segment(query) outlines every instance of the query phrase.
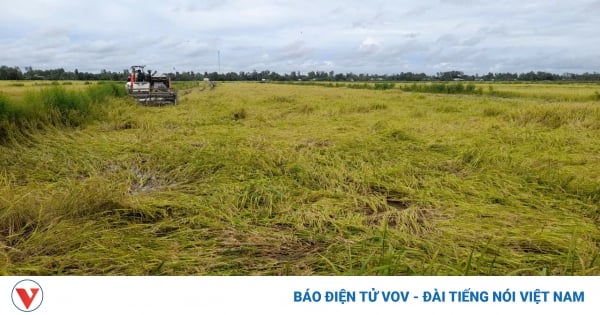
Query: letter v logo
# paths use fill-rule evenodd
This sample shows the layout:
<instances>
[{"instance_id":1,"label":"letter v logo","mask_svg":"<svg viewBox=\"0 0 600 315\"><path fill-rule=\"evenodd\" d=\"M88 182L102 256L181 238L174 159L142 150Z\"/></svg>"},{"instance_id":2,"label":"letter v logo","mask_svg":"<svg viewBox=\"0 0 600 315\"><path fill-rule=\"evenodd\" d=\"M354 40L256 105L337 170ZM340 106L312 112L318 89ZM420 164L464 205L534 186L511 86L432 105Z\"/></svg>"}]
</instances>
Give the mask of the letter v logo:
<instances>
[{"instance_id":1,"label":"letter v logo","mask_svg":"<svg viewBox=\"0 0 600 315\"><path fill-rule=\"evenodd\" d=\"M18 294L26 309L29 309L30 306L33 301L39 290L39 288L31 288L31 293L32 293L30 297L24 288L17 288L14 290L16 290Z\"/></svg>"},{"instance_id":2,"label":"letter v logo","mask_svg":"<svg viewBox=\"0 0 600 315\"><path fill-rule=\"evenodd\" d=\"M40 285L36 282L28 279L19 281L14 287L12 293L12 301L15 307L20 310L24 312L30 312L34 311L39 308L43 300L43 291Z\"/></svg>"}]
</instances>

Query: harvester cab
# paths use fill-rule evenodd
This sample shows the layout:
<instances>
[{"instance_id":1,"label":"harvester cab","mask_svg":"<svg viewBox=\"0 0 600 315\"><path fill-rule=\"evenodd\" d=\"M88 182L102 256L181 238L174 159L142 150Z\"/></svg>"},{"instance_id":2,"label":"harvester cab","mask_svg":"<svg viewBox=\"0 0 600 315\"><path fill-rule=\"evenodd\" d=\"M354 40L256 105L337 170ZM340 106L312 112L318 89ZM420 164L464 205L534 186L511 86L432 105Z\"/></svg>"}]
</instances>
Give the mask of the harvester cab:
<instances>
[{"instance_id":1,"label":"harvester cab","mask_svg":"<svg viewBox=\"0 0 600 315\"><path fill-rule=\"evenodd\" d=\"M152 105L173 104L177 104L177 95L176 91L172 89L170 78L165 74L157 76L155 70L153 74L150 70L146 73L144 70L145 66L139 65L131 66L129 76L125 87L128 94L142 104Z\"/></svg>"}]
</instances>

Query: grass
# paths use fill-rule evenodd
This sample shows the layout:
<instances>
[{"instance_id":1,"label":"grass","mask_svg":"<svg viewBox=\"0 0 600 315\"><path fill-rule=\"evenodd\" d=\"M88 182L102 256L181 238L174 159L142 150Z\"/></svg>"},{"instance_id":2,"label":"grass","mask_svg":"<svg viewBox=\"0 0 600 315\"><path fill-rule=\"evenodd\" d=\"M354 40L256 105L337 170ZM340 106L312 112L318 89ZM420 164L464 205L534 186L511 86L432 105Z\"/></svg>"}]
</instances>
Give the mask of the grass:
<instances>
[{"instance_id":1,"label":"grass","mask_svg":"<svg viewBox=\"0 0 600 315\"><path fill-rule=\"evenodd\" d=\"M420 84L414 83L410 85L407 84L400 87L401 90L409 92L441 93L442 94L483 94L483 89L480 87L477 88L475 84L471 83L464 84L462 83L434 83Z\"/></svg>"},{"instance_id":2,"label":"grass","mask_svg":"<svg viewBox=\"0 0 600 315\"><path fill-rule=\"evenodd\" d=\"M374 83L368 82L356 83L338 82L334 83L330 82L279 82L282 84L287 84L336 88L364 89L377 90L386 90L396 88L406 92L410 92L444 94L462 94L488 96L503 98L528 99L535 99L547 102L581 102L596 101L600 100L599 83L540 83L533 82L529 83L525 82L422 82L404 83L382 82Z\"/></svg>"},{"instance_id":3,"label":"grass","mask_svg":"<svg viewBox=\"0 0 600 315\"><path fill-rule=\"evenodd\" d=\"M127 99L99 99L106 113L74 129L60 125L29 134L29 144L0 145L0 273L11 275L102 274L125 275L600 275L600 151L600 111L593 100L562 101L525 97L501 98L491 95L443 94L404 92L399 89L334 89L316 86L241 83L221 83L214 91L193 89L181 97L179 106L141 107Z\"/></svg>"},{"instance_id":4,"label":"grass","mask_svg":"<svg viewBox=\"0 0 600 315\"><path fill-rule=\"evenodd\" d=\"M39 90L25 91L22 98L12 98L0 93L0 144L16 143L25 140L30 133L51 127L65 126L78 127L104 114L102 105L110 97L126 95L121 87L115 84L91 85L84 90L68 90L59 86L51 87Z\"/></svg>"}]
</instances>

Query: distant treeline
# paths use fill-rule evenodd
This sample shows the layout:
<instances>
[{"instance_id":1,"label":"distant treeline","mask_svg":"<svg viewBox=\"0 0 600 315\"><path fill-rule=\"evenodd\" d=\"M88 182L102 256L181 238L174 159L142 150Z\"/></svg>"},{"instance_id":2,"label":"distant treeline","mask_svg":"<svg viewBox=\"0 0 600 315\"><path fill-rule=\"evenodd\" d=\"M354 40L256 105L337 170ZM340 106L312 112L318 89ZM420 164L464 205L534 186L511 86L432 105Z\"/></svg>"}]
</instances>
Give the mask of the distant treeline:
<instances>
[{"instance_id":1,"label":"distant treeline","mask_svg":"<svg viewBox=\"0 0 600 315\"><path fill-rule=\"evenodd\" d=\"M439 72L433 75L422 73L404 72L390 75L342 73L319 71L312 71L305 73L293 71L289 73L280 74L269 70L245 72L243 71L237 72L220 73L214 72L196 72L192 71L167 73L175 81L195 81L207 78L214 81L334 81L402 81L406 82L411 81L587 81L600 81L600 73L595 72L579 74L571 73L556 74L543 71L522 73L490 73L483 75L470 75L460 71ZM81 72L76 69L72 71L67 71L62 68L46 70L38 70L26 66L23 71L18 67L10 67L2 65L0 69L0 80L94 80L125 81L128 75L128 69L118 72L102 70L98 73Z\"/></svg>"}]
</instances>

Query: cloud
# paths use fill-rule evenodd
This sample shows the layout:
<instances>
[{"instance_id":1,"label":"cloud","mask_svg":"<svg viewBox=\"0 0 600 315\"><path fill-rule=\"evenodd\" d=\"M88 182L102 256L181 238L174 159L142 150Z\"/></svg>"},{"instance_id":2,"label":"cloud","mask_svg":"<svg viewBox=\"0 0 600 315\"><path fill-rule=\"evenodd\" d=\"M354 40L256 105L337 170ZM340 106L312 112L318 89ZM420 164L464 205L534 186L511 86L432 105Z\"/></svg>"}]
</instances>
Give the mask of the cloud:
<instances>
[{"instance_id":1,"label":"cloud","mask_svg":"<svg viewBox=\"0 0 600 315\"><path fill-rule=\"evenodd\" d=\"M381 50L381 42L378 40L371 37L368 37L362 41L358 48L359 52L364 55L368 55L376 53Z\"/></svg>"},{"instance_id":2,"label":"cloud","mask_svg":"<svg viewBox=\"0 0 600 315\"><path fill-rule=\"evenodd\" d=\"M297 40L291 43L290 43L279 49L277 56L277 59L281 60L285 60L302 59L309 56L313 50L313 48L307 46L306 42L302 40Z\"/></svg>"},{"instance_id":3,"label":"cloud","mask_svg":"<svg viewBox=\"0 0 600 315\"><path fill-rule=\"evenodd\" d=\"M394 73L401 71L432 72L447 68L483 73L490 70L519 72L556 70L578 72L600 70L600 60L593 53L600 45L600 38L597 23L600 18L600 0L545 1L488 0L427 0L411 3L383 0L364 1L350 0L341 5L333 1L221 0L194 1L190 0L158 1L111 0L101 1L33 0L15 2L3 7L3 18L0 22L0 62L9 66L78 69L82 71L121 70L134 63L144 63L160 71L182 70L217 71L217 50L221 53L221 71L246 71L267 69L282 72L313 70L317 68L321 71Z\"/></svg>"}]
</instances>

